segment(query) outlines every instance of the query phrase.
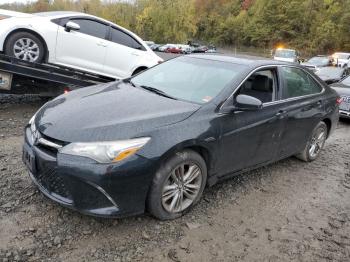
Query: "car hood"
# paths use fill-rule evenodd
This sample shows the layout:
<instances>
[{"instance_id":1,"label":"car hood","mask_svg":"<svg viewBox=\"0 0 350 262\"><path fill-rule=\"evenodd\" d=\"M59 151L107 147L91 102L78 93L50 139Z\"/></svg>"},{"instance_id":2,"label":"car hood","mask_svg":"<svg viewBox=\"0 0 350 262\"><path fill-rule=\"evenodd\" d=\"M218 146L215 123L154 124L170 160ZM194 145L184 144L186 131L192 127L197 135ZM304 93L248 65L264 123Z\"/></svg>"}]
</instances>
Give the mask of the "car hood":
<instances>
[{"instance_id":1,"label":"car hood","mask_svg":"<svg viewBox=\"0 0 350 262\"><path fill-rule=\"evenodd\" d=\"M331 76L324 74L317 74L319 78L323 80L324 81L328 81L332 80L335 81L339 81L341 79L340 75L339 77L335 76Z\"/></svg>"},{"instance_id":2,"label":"car hood","mask_svg":"<svg viewBox=\"0 0 350 262\"><path fill-rule=\"evenodd\" d=\"M332 84L331 87L334 91L335 90L338 94L339 95L344 96L342 95L350 96L350 87L345 85L341 83L336 83L338 84Z\"/></svg>"},{"instance_id":3,"label":"car hood","mask_svg":"<svg viewBox=\"0 0 350 262\"><path fill-rule=\"evenodd\" d=\"M276 57L275 55L274 60L285 62L295 62L295 59L294 58L290 58Z\"/></svg>"},{"instance_id":4,"label":"car hood","mask_svg":"<svg viewBox=\"0 0 350 262\"><path fill-rule=\"evenodd\" d=\"M127 139L146 135L153 130L159 127L173 124L181 121L187 118L201 107L200 105L164 97L120 81L81 89L60 96L44 105L37 113L35 120L35 124L38 130L45 136L66 142L113 141L111 140Z\"/></svg>"}]
</instances>

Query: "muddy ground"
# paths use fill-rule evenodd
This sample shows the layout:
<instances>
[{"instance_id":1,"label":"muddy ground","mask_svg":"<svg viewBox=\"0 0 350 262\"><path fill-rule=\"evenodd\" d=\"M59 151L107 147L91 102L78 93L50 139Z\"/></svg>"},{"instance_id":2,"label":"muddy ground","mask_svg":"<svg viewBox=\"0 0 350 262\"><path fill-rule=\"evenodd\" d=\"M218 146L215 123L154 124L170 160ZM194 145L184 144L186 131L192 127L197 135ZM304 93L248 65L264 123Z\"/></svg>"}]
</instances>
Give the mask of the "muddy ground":
<instances>
[{"instance_id":1,"label":"muddy ground","mask_svg":"<svg viewBox=\"0 0 350 262\"><path fill-rule=\"evenodd\" d=\"M288 159L226 181L206 190L202 201L188 215L174 221L162 222L147 216L142 216L120 219L98 219L82 215L62 207L46 199L31 182L21 161L22 129L33 114L44 103L37 98L29 96L1 96L0 101L0 261L207 261L350 261L350 121L341 122L333 135L327 142L325 149L319 159L312 163L304 163L294 158Z\"/></svg>"}]
</instances>

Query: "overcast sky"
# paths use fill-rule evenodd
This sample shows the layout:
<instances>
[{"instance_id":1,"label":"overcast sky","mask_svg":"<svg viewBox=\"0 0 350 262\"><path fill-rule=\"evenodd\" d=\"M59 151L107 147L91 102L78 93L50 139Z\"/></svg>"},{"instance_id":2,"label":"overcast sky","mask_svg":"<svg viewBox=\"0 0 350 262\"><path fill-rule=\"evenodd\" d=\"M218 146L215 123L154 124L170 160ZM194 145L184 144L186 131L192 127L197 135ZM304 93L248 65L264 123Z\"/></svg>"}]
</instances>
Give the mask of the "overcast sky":
<instances>
[{"instance_id":1,"label":"overcast sky","mask_svg":"<svg viewBox=\"0 0 350 262\"><path fill-rule=\"evenodd\" d=\"M0 4L12 3L16 2L21 3L33 2L36 0L0 0Z\"/></svg>"}]
</instances>

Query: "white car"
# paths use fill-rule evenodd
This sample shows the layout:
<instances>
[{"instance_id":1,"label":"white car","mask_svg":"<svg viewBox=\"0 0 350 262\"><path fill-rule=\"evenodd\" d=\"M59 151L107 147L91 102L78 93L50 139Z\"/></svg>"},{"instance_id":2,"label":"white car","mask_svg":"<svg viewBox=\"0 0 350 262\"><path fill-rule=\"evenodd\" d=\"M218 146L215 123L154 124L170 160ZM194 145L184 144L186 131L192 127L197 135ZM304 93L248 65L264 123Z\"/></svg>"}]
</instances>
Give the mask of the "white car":
<instances>
[{"instance_id":1,"label":"white car","mask_svg":"<svg viewBox=\"0 0 350 262\"><path fill-rule=\"evenodd\" d=\"M332 55L333 61L333 65L341 67L350 67L350 53L343 53L337 52Z\"/></svg>"},{"instance_id":2,"label":"white car","mask_svg":"<svg viewBox=\"0 0 350 262\"><path fill-rule=\"evenodd\" d=\"M66 66L116 78L125 78L151 67L163 61L163 59L156 55L147 45L142 39L130 31L108 21L88 14L73 12L51 12L31 14L27 14L9 11L0 9L0 51L7 55L32 62L42 63L45 62Z\"/></svg>"},{"instance_id":3,"label":"white car","mask_svg":"<svg viewBox=\"0 0 350 262\"><path fill-rule=\"evenodd\" d=\"M277 48L275 51L274 56L274 60L286 62L297 63L299 58L298 53L296 50L290 49L281 48Z\"/></svg>"}]
</instances>

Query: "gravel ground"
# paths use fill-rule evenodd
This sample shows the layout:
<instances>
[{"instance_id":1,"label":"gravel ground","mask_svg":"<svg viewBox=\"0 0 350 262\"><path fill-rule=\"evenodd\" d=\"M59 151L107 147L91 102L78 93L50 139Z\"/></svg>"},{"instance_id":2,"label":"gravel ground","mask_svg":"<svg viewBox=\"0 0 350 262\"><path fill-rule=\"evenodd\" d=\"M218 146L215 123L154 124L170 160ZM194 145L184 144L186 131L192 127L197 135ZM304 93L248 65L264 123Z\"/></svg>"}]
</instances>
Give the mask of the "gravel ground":
<instances>
[{"instance_id":1,"label":"gravel ground","mask_svg":"<svg viewBox=\"0 0 350 262\"><path fill-rule=\"evenodd\" d=\"M0 261L195 261L350 261L350 255L350 122L340 122L338 129L327 142L325 149L318 160L312 163L303 163L294 158L288 159L226 181L206 190L202 201L188 215L174 221L161 222L147 216L143 216L120 219L99 219L85 216L57 205L44 197L31 182L21 161L22 129L33 114L43 103L37 96L2 96L0 98Z\"/></svg>"}]
</instances>

